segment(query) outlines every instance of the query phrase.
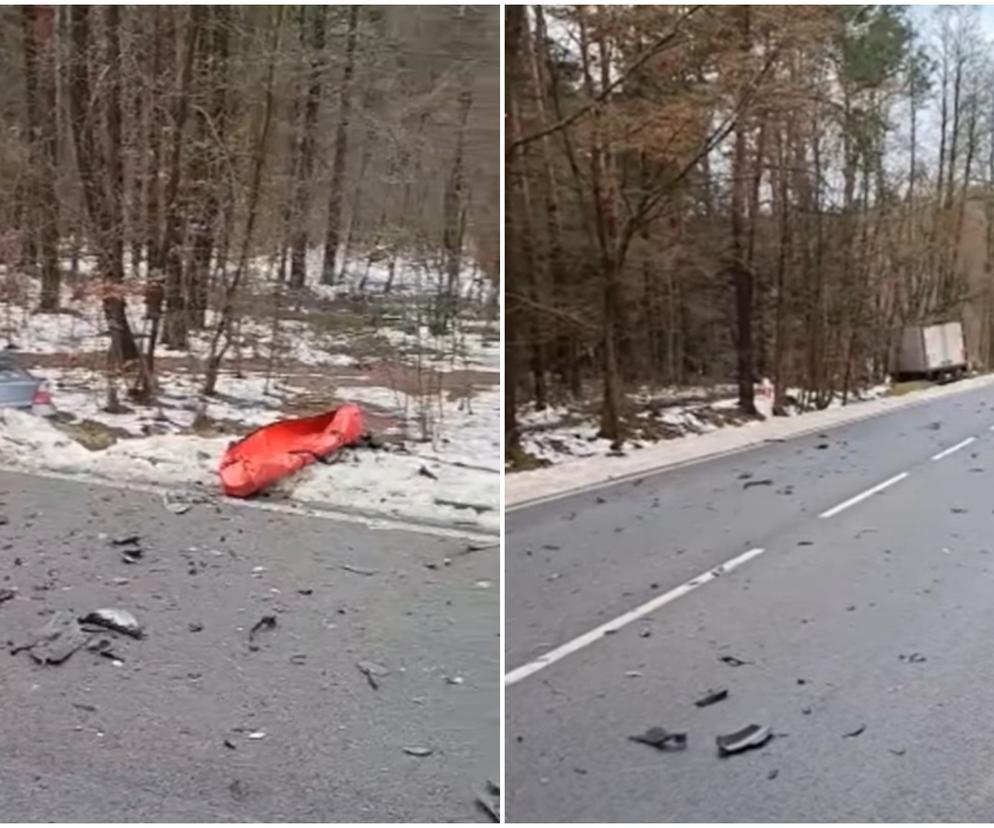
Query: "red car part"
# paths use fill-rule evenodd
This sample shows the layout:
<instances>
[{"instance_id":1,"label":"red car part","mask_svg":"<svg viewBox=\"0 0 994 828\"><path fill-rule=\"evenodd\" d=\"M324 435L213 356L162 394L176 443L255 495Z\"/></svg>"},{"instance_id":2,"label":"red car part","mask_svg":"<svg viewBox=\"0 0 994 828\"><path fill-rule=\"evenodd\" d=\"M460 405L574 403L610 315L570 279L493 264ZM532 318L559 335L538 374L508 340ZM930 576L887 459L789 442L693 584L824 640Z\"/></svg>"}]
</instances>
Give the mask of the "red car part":
<instances>
[{"instance_id":1,"label":"red car part","mask_svg":"<svg viewBox=\"0 0 994 828\"><path fill-rule=\"evenodd\" d=\"M317 460L322 460L339 450L357 442L364 432L361 408L355 405L346 405L318 416L280 421L260 428L228 448L222 459L219 471L225 495L236 497L249 497L278 480L296 472Z\"/></svg>"}]
</instances>

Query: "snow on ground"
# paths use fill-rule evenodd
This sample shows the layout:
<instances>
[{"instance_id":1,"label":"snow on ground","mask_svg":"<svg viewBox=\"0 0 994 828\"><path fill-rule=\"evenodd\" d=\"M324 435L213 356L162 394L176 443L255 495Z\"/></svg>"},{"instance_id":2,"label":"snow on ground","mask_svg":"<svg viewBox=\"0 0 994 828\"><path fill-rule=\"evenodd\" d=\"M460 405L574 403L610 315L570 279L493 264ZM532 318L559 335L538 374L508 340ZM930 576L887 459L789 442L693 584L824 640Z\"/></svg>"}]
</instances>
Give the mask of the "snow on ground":
<instances>
[{"instance_id":1,"label":"snow on ground","mask_svg":"<svg viewBox=\"0 0 994 828\"><path fill-rule=\"evenodd\" d=\"M481 323L471 322L449 337L431 337L424 327L411 336L396 325L404 321L356 323L354 316L339 329L305 317L280 321L274 348L272 320L244 316L240 328L241 359L274 359L273 379L248 369L241 378L223 369L215 397L201 398L202 358L207 352L209 333L192 331L190 352L172 352L159 345L158 357L181 357L180 363L160 363L160 393L154 406L134 405L119 388L127 413L109 414L103 410L107 392L102 358L71 360L72 367L34 367L31 371L49 383L59 415L58 422L13 411L0 411L0 463L181 487L198 487L219 494L218 465L226 446L248 430L287 417L286 407L316 389L307 385L320 382L322 395L371 405L372 414L392 416L400 425L386 428L386 448L346 450L333 465L316 464L275 486L274 497L434 522L457 523L495 532L499 529L500 469L500 394L489 384L440 395L430 372L472 369L496 374L499 369L499 346ZM101 354L107 349L106 327L99 298L77 294L64 284L62 313L34 314L40 294L35 279L6 274L0 304L0 348L8 344L27 356ZM411 396L382 386L340 385L334 370L369 360L422 365L430 392ZM137 335L147 328L141 296L128 297L128 314ZM101 438L99 449L80 430L96 430ZM344 380L360 384L366 377L345 370ZM398 285L416 280L398 272ZM300 373L308 365L319 373ZM411 292L426 287L411 283ZM227 354L230 367L236 351ZM297 371L281 370L295 363ZM385 353L383 343L397 354Z\"/></svg>"},{"instance_id":2,"label":"snow on ground","mask_svg":"<svg viewBox=\"0 0 994 828\"><path fill-rule=\"evenodd\" d=\"M692 438L724 428L758 424L756 420L748 420L737 416L738 404L732 385L713 388L697 387L652 389L645 386L628 395L629 404L639 409L629 425L630 438L624 448L638 450L652 443ZM579 411L569 406L558 405L537 411L530 407L519 414L522 449L546 464L568 463L579 458L618 455L610 440L598 437L599 421L587 411ZM850 395L848 405L880 398L888 393L890 385L882 384ZM767 421L772 417L773 399L757 385L755 401L758 411ZM787 403L787 418L805 415L796 403ZM824 410L832 410L843 407L841 395L835 395ZM792 388L787 391L787 400L803 399L802 389Z\"/></svg>"},{"instance_id":3,"label":"snow on ground","mask_svg":"<svg viewBox=\"0 0 994 828\"><path fill-rule=\"evenodd\" d=\"M316 464L276 485L276 491L297 501L387 514L401 518L463 524L488 531L499 531L499 391L491 390L475 395L468 410L466 400L446 400L437 404L441 419L433 422L433 440L388 442L383 450L361 449L345 451L333 465ZM175 391L162 397L162 410L143 408L124 415L103 413L101 396L83 385L72 390L71 382L83 379L78 371L45 371L46 376L60 384L55 393L61 411L73 411L78 421L89 420L104 424L121 436L112 446L90 451L49 420L16 411L0 411L0 462L26 467L183 487L199 487L218 493L218 464L233 435L207 436L191 432L195 411L172 403L185 401L180 376L170 379ZM256 426L279 419L281 398L265 394L264 377L229 378L222 379L220 390L230 402L211 400L208 406L209 416ZM336 395L401 413L408 400L384 387L337 388Z\"/></svg>"},{"instance_id":4,"label":"snow on ground","mask_svg":"<svg viewBox=\"0 0 994 828\"><path fill-rule=\"evenodd\" d=\"M766 440L782 440L898 409L936 398L994 385L994 374L986 374L946 385L936 386L898 396L886 396L884 385L864 391L862 401L850 405L832 404L823 410L807 412L801 415L744 421L741 427L726 427L681 439L663 440L634 452L626 442L623 453L611 455L602 450L584 457L569 458L547 467L507 475L505 479L505 503L509 506L609 481L624 476L641 474L755 446ZM528 446L527 438L523 435L522 444Z\"/></svg>"}]
</instances>

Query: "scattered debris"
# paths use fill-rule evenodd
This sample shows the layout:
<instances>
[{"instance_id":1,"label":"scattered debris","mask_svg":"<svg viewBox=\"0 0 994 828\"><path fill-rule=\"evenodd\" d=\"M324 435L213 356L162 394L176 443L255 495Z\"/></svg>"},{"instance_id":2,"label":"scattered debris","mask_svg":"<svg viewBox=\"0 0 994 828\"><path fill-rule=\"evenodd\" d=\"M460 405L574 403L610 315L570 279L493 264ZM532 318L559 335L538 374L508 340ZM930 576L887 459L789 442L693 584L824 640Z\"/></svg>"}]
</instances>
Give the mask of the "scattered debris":
<instances>
[{"instance_id":1,"label":"scattered debris","mask_svg":"<svg viewBox=\"0 0 994 828\"><path fill-rule=\"evenodd\" d=\"M904 756L907 750L903 748L897 749L889 748L888 751L896 756Z\"/></svg>"},{"instance_id":2,"label":"scattered debris","mask_svg":"<svg viewBox=\"0 0 994 828\"><path fill-rule=\"evenodd\" d=\"M228 739L223 739L223 745L227 748L232 750L236 750L236 745Z\"/></svg>"},{"instance_id":3,"label":"scattered debris","mask_svg":"<svg viewBox=\"0 0 994 828\"><path fill-rule=\"evenodd\" d=\"M955 514L964 514L968 512L968 510L964 508L958 507L952 507L951 512Z\"/></svg>"},{"instance_id":4,"label":"scattered debris","mask_svg":"<svg viewBox=\"0 0 994 828\"><path fill-rule=\"evenodd\" d=\"M267 736L266 732L262 731L255 731L248 734L247 738L251 740L259 740L263 739Z\"/></svg>"},{"instance_id":5,"label":"scattered debris","mask_svg":"<svg viewBox=\"0 0 994 828\"><path fill-rule=\"evenodd\" d=\"M433 748L417 746L411 746L407 747L402 747L403 752L409 755L417 757L426 757L431 755L435 752Z\"/></svg>"},{"instance_id":6,"label":"scattered debris","mask_svg":"<svg viewBox=\"0 0 994 828\"><path fill-rule=\"evenodd\" d=\"M374 662L368 661L361 661L356 664L358 669L366 678L371 688L375 690L379 690L379 684L378 680L390 674L390 670L383 666Z\"/></svg>"},{"instance_id":7,"label":"scattered debris","mask_svg":"<svg viewBox=\"0 0 994 828\"><path fill-rule=\"evenodd\" d=\"M773 485L773 480L769 479L762 479L760 480L750 480L743 484L743 490L748 489L752 487L764 486L768 486Z\"/></svg>"},{"instance_id":8,"label":"scattered debris","mask_svg":"<svg viewBox=\"0 0 994 828\"><path fill-rule=\"evenodd\" d=\"M643 676L641 672L637 670L630 670L625 672L625 677L632 678L636 678Z\"/></svg>"},{"instance_id":9,"label":"scattered debris","mask_svg":"<svg viewBox=\"0 0 994 828\"><path fill-rule=\"evenodd\" d=\"M829 444L825 443L818 443L820 444L816 444L815 448L818 450L825 450L829 448Z\"/></svg>"},{"instance_id":10,"label":"scattered debris","mask_svg":"<svg viewBox=\"0 0 994 828\"><path fill-rule=\"evenodd\" d=\"M651 727L645 733L627 737L632 741L648 745L662 751L686 749L687 734L683 732L670 732L661 727Z\"/></svg>"},{"instance_id":11,"label":"scattered debris","mask_svg":"<svg viewBox=\"0 0 994 828\"><path fill-rule=\"evenodd\" d=\"M294 654L290 656L290 662L297 665L301 665L305 663L307 658L306 654Z\"/></svg>"},{"instance_id":12,"label":"scattered debris","mask_svg":"<svg viewBox=\"0 0 994 828\"><path fill-rule=\"evenodd\" d=\"M924 663L928 659L918 652L914 652L909 655L905 655L903 654L899 655L899 660L908 663Z\"/></svg>"},{"instance_id":13,"label":"scattered debris","mask_svg":"<svg viewBox=\"0 0 994 828\"><path fill-rule=\"evenodd\" d=\"M99 609L79 618L80 623L111 630L138 639L142 638L143 632L141 625L131 613L125 610L114 608L108 609Z\"/></svg>"},{"instance_id":14,"label":"scattered debris","mask_svg":"<svg viewBox=\"0 0 994 828\"><path fill-rule=\"evenodd\" d=\"M460 685L464 684L464 679L460 676L445 676L445 682L450 685Z\"/></svg>"},{"instance_id":15,"label":"scattered debris","mask_svg":"<svg viewBox=\"0 0 994 828\"><path fill-rule=\"evenodd\" d=\"M650 628L643 628L639 633L639 637L644 638L651 637L652 632Z\"/></svg>"},{"instance_id":16,"label":"scattered debris","mask_svg":"<svg viewBox=\"0 0 994 828\"><path fill-rule=\"evenodd\" d=\"M72 706L78 709L83 710L87 712L96 712L97 708L96 706L84 703L72 702Z\"/></svg>"},{"instance_id":17,"label":"scattered debris","mask_svg":"<svg viewBox=\"0 0 994 828\"><path fill-rule=\"evenodd\" d=\"M191 633L196 633L201 631L204 629L204 625L199 622L191 622L188 624L188 628Z\"/></svg>"},{"instance_id":18,"label":"scattered debris","mask_svg":"<svg viewBox=\"0 0 994 828\"><path fill-rule=\"evenodd\" d=\"M433 480L438 480L438 477L430 470L424 465L421 465L418 471L418 474Z\"/></svg>"},{"instance_id":19,"label":"scattered debris","mask_svg":"<svg viewBox=\"0 0 994 828\"><path fill-rule=\"evenodd\" d=\"M708 690L705 696L694 702L695 706L702 708L724 700L728 697L728 690L723 688L718 690Z\"/></svg>"},{"instance_id":20,"label":"scattered debris","mask_svg":"<svg viewBox=\"0 0 994 828\"><path fill-rule=\"evenodd\" d=\"M476 796L475 801L477 805L493 821L498 823L501 821L500 806L500 786L488 779L486 782L485 790Z\"/></svg>"},{"instance_id":21,"label":"scattered debris","mask_svg":"<svg viewBox=\"0 0 994 828\"><path fill-rule=\"evenodd\" d=\"M86 649L104 658L110 659L115 666L122 666L124 659L111 649L112 643L110 639L104 638L87 641Z\"/></svg>"},{"instance_id":22,"label":"scattered debris","mask_svg":"<svg viewBox=\"0 0 994 828\"><path fill-rule=\"evenodd\" d=\"M770 770L767 774L767 779L772 780L776 779L779 773L778 769L775 768Z\"/></svg>"},{"instance_id":23,"label":"scattered debris","mask_svg":"<svg viewBox=\"0 0 994 828\"><path fill-rule=\"evenodd\" d=\"M843 734L843 738L854 738L859 736L866 730L866 726L864 723L854 730Z\"/></svg>"},{"instance_id":24,"label":"scattered debris","mask_svg":"<svg viewBox=\"0 0 994 828\"><path fill-rule=\"evenodd\" d=\"M727 665L735 667L750 665L754 662L741 660L734 656L727 655L719 657L719 661Z\"/></svg>"},{"instance_id":25,"label":"scattered debris","mask_svg":"<svg viewBox=\"0 0 994 828\"><path fill-rule=\"evenodd\" d=\"M595 498L595 502L600 505L604 504L608 501L602 496L598 496Z\"/></svg>"},{"instance_id":26,"label":"scattered debris","mask_svg":"<svg viewBox=\"0 0 994 828\"><path fill-rule=\"evenodd\" d=\"M12 599L17 595L15 590L8 589L0 589L0 605Z\"/></svg>"},{"instance_id":27,"label":"scattered debris","mask_svg":"<svg viewBox=\"0 0 994 828\"><path fill-rule=\"evenodd\" d=\"M263 615L260 619L249 631L248 639L250 644L254 644L255 635L259 632L265 630L270 630L276 627L277 620L275 615Z\"/></svg>"},{"instance_id":28,"label":"scattered debris","mask_svg":"<svg viewBox=\"0 0 994 828\"><path fill-rule=\"evenodd\" d=\"M803 715L809 715L812 713L812 709L809 707L802 707L801 711Z\"/></svg>"},{"instance_id":29,"label":"scattered debris","mask_svg":"<svg viewBox=\"0 0 994 828\"><path fill-rule=\"evenodd\" d=\"M720 756L729 755L760 747L770 740L773 736L771 728L767 726L762 726L755 724L750 724L739 731L729 734L716 736L716 742Z\"/></svg>"},{"instance_id":30,"label":"scattered debris","mask_svg":"<svg viewBox=\"0 0 994 828\"><path fill-rule=\"evenodd\" d=\"M814 542L807 540L800 540L802 541L798 541L798 546L812 546Z\"/></svg>"},{"instance_id":31,"label":"scattered debris","mask_svg":"<svg viewBox=\"0 0 994 828\"><path fill-rule=\"evenodd\" d=\"M180 499L171 493L167 492L162 495L162 501L165 508L174 515L181 515L187 512L191 508L192 504L186 500Z\"/></svg>"},{"instance_id":32,"label":"scattered debris","mask_svg":"<svg viewBox=\"0 0 994 828\"><path fill-rule=\"evenodd\" d=\"M141 539L140 535L130 535L128 536L124 536L112 539L111 544L115 546L138 546Z\"/></svg>"},{"instance_id":33,"label":"scattered debris","mask_svg":"<svg viewBox=\"0 0 994 828\"><path fill-rule=\"evenodd\" d=\"M349 564L344 564L340 567L346 571L356 574L366 576L372 576L377 574L376 570L362 568Z\"/></svg>"},{"instance_id":34,"label":"scattered debris","mask_svg":"<svg viewBox=\"0 0 994 828\"><path fill-rule=\"evenodd\" d=\"M303 588L297 590L298 593L305 596L309 596L313 594L313 588Z\"/></svg>"}]
</instances>

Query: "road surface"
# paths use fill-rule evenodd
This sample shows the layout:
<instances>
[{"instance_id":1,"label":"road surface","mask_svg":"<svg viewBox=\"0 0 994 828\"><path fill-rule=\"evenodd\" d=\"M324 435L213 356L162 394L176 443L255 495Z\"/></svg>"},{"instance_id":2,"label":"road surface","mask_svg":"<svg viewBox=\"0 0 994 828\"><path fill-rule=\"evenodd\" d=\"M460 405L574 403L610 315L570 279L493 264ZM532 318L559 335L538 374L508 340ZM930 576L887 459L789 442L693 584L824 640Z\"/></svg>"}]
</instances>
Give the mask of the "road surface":
<instances>
[{"instance_id":1,"label":"road surface","mask_svg":"<svg viewBox=\"0 0 994 828\"><path fill-rule=\"evenodd\" d=\"M118 639L112 644L121 664L82 649L60 665L37 666L29 652L0 652L1 811L8 821L111 822L160 821L485 821L474 801L477 791L499 768L499 711L498 562L496 550L415 532L371 530L360 525L224 505L196 505L184 515L172 515L154 495L2 472L0 486L0 589L17 589L15 598L0 603L0 639L17 644L60 609L81 613L108 606L129 609L147 628L144 640ZM143 554L137 563L125 563L113 540L138 534ZM251 650L248 632L265 614L276 617L276 627L261 629ZM376 690L356 666L372 662Z\"/></svg>"},{"instance_id":2,"label":"road surface","mask_svg":"<svg viewBox=\"0 0 994 828\"><path fill-rule=\"evenodd\" d=\"M800 821L986 821L994 810L994 781L986 719L994 694L994 392L981 388L880 417L508 513L506 543L506 804L508 821ZM719 759L714 738L753 723L771 726L776 736L760 749ZM661 752L627 738L654 726L689 734L686 750ZM694 705L709 689L728 689L728 699L702 709ZM747 663L735 667L719 660L726 655Z\"/></svg>"}]
</instances>

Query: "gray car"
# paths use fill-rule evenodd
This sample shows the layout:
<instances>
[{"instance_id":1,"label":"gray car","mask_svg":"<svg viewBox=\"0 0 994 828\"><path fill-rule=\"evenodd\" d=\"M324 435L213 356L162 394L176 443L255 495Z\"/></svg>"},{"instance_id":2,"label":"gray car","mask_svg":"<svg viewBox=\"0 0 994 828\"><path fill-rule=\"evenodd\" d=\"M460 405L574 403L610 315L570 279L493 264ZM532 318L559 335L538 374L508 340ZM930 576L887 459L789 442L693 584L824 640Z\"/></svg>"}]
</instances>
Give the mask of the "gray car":
<instances>
[{"instance_id":1,"label":"gray car","mask_svg":"<svg viewBox=\"0 0 994 828\"><path fill-rule=\"evenodd\" d=\"M0 352L0 408L15 408L30 411L44 415L53 411L50 393L44 388L44 380L34 376L18 364L14 355L9 352Z\"/></svg>"}]
</instances>

